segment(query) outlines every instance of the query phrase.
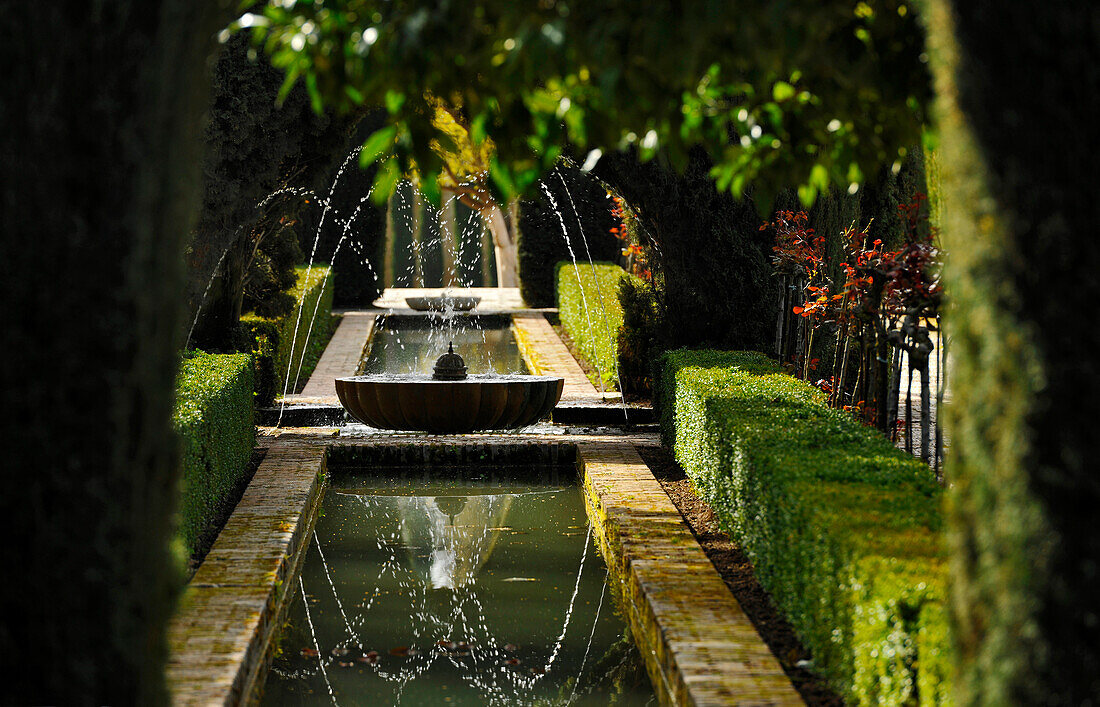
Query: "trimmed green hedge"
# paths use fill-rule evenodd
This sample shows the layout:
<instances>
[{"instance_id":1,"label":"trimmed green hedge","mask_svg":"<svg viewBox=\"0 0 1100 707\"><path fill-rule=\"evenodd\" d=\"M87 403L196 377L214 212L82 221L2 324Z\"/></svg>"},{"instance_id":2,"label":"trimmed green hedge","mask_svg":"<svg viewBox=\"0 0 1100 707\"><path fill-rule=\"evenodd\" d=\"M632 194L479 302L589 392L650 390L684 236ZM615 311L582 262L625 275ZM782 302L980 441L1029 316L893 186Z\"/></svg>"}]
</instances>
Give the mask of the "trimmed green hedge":
<instances>
[{"instance_id":1,"label":"trimmed green hedge","mask_svg":"<svg viewBox=\"0 0 1100 707\"><path fill-rule=\"evenodd\" d=\"M624 277L638 280L618 265L610 263L578 263L576 267L571 261L559 262L556 269L557 303L561 324L576 346L579 352L603 380L604 387L610 390L617 389L616 373L618 362L618 346L619 332L624 320L624 311L619 298L620 282ZM595 374L589 373L595 385L600 383Z\"/></svg>"},{"instance_id":2,"label":"trimmed green hedge","mask_svg":"<svg viewBox=\"0 0 1100 707\"><path fill-rule=\"evenodd\" d=\"M253 366L249 354L211 354L193 352L186 355L181 364L177 385L177 398L173 421L182 443L182 498L180 506L180 534L187 547L192 553L208 544L218 529L213 526L224 513L232 495L244 476L254 444L253 407Z\"/></svg>"},{"instance_id":3,"label":"trimmed green hedge","mask_svg":"<svg viewBox=\"0 0 1100 707\"><path fill-rule=\"evenodd\" d=\"M306 265L297 268L298 280L296 285L288 291L297 304L286 315L276 318L263 318L251 312L241 317L241 323L245 334L253 342L253 352L256 357L257 393L257 405L269 405L286 390L291 393L298 392L287 388L286 381L288 370L291 386L297 377L299 389L307 381L335 328L336 322L331 315L334 273L328 265L314 265L311 271ZM312 319L314 323L307 343L306 336ZM305 358L298 375L298 366L305 351ZM299 330L295 339L296 324Z\"/></svg>"},{"instance_id":4,"label":"trimmed green hedge","mask_svg":"<svg viewBox=\"0 0 1100 707\"><path fill-rule=\"evenodd\" d=\"M828 408L820 391L783 373L777 364L758 353L677 350L665 353L659 391L662 433L696 487L752 559L757 576L812 653L814 666L847 701L862 704L941 704L949 702L952 664L944 606L945 575L940 486L927 466L896 448L876 431L861 425L848 414Z\"/></svg>"}]
</instances>

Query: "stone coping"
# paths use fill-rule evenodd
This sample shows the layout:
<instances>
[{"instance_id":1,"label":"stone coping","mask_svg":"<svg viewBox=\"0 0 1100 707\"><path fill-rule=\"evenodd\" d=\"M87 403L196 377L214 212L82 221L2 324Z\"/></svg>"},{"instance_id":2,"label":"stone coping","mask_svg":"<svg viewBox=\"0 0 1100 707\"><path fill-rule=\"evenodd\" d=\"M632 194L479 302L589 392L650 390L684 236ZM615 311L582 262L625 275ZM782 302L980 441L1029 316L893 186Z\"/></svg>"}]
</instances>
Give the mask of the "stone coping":
<instances>
[{"instance_id":1,"label":"stone coping","mask_svg":"<svg viewBox=\"0 0 1100 707\"><path fill-rule=\"evenodd\" d=\"M616 577L634 639L645 660L653 685L663 705L799 705L802 699L690 531L679 512L630 443L617 441L579 444L578 453L590 518L599 532L595 533L612 574Z\"/></svg>"},{"instance_id":2,"label":"stone coping","mask_svg":"<svg viewBox=\"0 0 1100 707\"><path fill-rule=\"evenodd\" d=\"M230 705L248 701L265 671L270 644L276 633L286 601L286 589L297 575L315 521L324 482L326 446L315 443L328 435L283 433L271 441L265 457L229 520L188 586L168 630L169 656L166 675L173 705Z\"/></svg>"}]
</instances>

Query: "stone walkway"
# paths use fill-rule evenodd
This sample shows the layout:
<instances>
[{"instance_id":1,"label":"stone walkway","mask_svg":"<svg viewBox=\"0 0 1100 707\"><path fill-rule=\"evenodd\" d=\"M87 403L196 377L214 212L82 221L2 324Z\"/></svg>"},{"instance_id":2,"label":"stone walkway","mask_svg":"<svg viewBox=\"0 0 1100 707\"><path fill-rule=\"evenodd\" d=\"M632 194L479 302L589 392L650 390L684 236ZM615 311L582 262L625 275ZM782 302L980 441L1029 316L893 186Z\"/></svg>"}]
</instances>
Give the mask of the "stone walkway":
<instances>
[{"instance_id":1,"label":"stone walkway","mask_svg":"<svg viewBox=\"0 0 1100 707\"><path fill-rule=\"evenodd\" d=\"M600 392L596 389L543 314L536 311L521 311L512 314L513 329L517 343L532 373L539 375L551 375L564 378L565 383L561 402L571 403L582 402L602 403Z\"/></svg>"},{"instance_id":2,"label":"stone walkway","mask_svg":"<svg viewBox=\"0 0 1100 707\"><path fill-rule=\"evenodd\" d=\"M339 404L334 382L336 378L350 376L356 373L376 321L377 312L369 311L351 310L344 313L338 326L307 383L300 394L283 396L283 400L289 404Z\"/></svg>"}]
</instances>

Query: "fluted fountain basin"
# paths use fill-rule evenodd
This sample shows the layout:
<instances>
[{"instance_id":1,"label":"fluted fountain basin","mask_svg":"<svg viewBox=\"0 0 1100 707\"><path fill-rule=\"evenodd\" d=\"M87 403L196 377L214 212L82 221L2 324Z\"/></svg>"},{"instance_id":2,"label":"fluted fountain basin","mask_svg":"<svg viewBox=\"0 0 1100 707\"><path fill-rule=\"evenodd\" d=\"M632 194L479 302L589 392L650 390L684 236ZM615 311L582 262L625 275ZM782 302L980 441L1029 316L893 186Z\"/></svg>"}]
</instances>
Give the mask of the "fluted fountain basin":
<instances>
[{"instance_id":1,"label":"fluted fountain basin","mask_svg":"<svg viewBox=\"0 0 1100 707\"><path fill-rule=\"evenodd\" d=\"M341 403L351 416L369 426L381 429L426 432L440 434L464 433L477 431L518 429L531 425L549 415L561 397L565 379L555 377L514 374L473 374L462 380L437 380L422 374L376 374L335 379L336 389Z\"/></svg>"}]
</instances>

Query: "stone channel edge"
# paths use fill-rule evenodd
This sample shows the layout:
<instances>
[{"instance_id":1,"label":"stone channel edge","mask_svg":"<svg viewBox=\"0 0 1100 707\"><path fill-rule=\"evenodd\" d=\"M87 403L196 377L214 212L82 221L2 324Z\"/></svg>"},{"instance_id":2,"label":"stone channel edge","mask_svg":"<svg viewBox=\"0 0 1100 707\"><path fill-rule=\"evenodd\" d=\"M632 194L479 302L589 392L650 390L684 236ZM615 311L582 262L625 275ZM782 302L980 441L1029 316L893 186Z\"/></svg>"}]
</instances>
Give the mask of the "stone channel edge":
<instances>
[{"instance_id":1,"label":"stone channel edge","mask_svg":"<svg viewBox=\"0 0 1100 707\"><path fill-rule=\"evenodd\" d=\"M312 435L283 435L275 440L216 542L186 588L177 612L169 626L169 659L166 674L173 705L230 705L250 702L271 655L271 647L299 571L317 516L326 477L326 446L313 442Z\"/></svg>"}]
</instances>

